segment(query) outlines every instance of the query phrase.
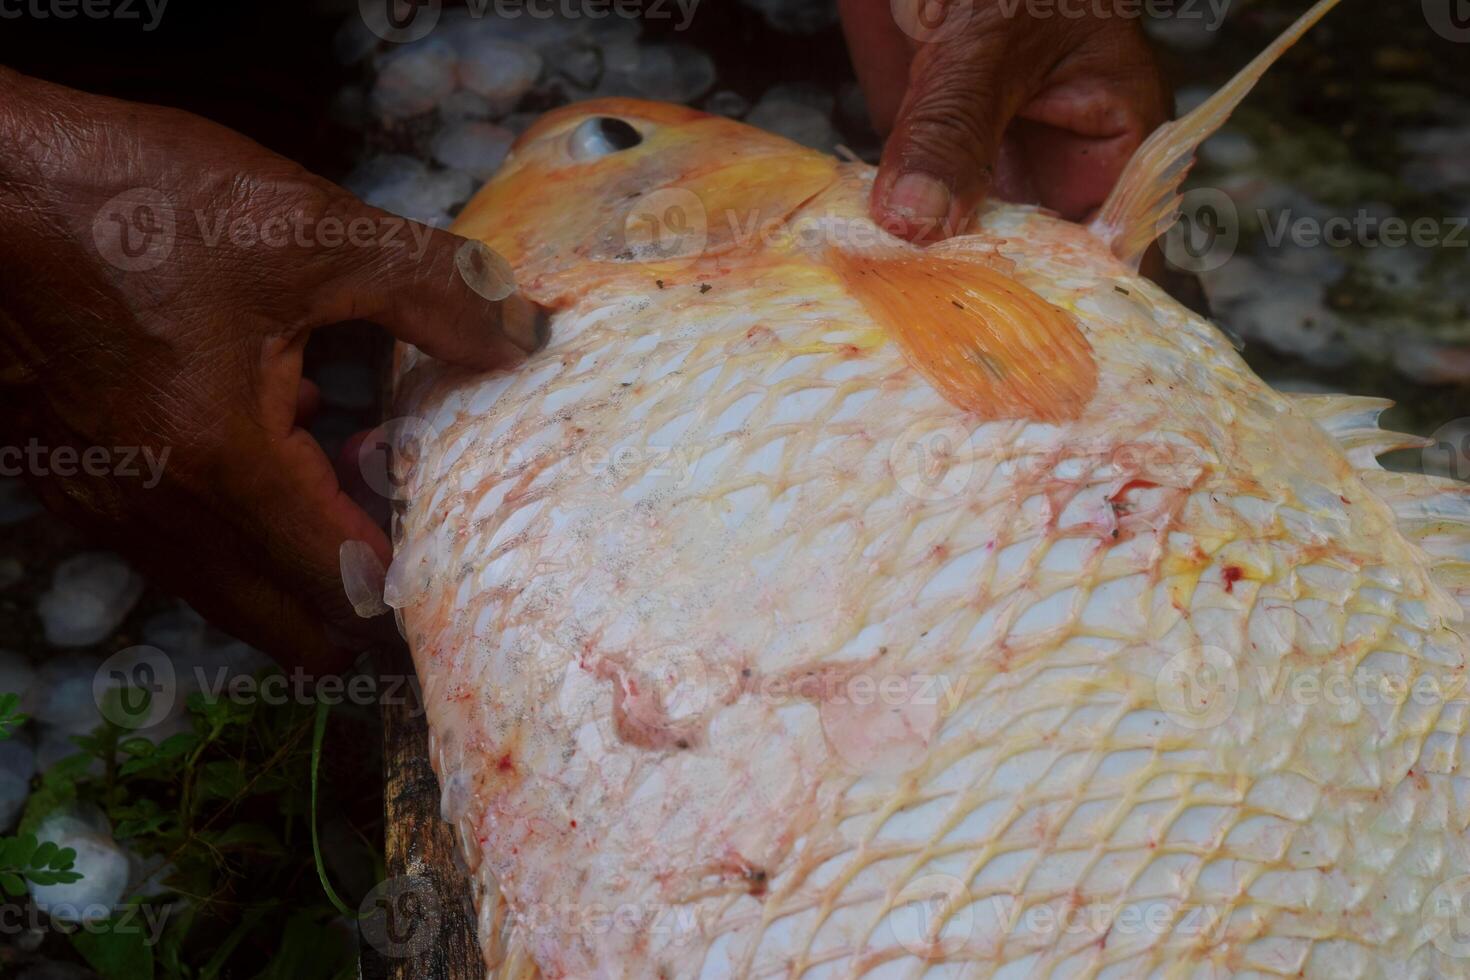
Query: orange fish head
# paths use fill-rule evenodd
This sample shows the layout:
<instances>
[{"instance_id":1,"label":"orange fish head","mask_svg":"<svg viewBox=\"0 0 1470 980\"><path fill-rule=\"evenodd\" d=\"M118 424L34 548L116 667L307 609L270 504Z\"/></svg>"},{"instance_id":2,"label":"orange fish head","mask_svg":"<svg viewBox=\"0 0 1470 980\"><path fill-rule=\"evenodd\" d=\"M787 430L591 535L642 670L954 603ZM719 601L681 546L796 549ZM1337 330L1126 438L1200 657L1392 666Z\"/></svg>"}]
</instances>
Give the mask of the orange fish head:
<instances>
[{"instance_id":1,"label":"orange fish head","mask_svg":"<svg viewBox=\"0 0 1470 980\"><path fill-rule=\"evenodd\" d=\"M736 121L679 106L631 99L613 98L573 104L545 114L517 140L501 171L467 204L452 229L459 234L483 241L510 261L523 292L550 304L573 288L612 278L648 279L741 249L758 249L793 212L836 180L838 164L833 158Z\"/></svg>"}]
</instances>

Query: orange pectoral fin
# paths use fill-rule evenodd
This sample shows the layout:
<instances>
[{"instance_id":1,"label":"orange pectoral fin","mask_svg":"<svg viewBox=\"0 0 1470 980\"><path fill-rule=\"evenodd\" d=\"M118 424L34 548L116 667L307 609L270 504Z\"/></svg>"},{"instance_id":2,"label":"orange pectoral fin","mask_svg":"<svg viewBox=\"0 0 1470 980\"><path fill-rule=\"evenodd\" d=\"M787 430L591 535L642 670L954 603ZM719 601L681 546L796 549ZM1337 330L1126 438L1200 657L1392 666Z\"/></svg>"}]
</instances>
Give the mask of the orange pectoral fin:
<instances>
[{"instance_id":1,"label":"orange pectoral fin","mask_svg":"<svg viewBox=\"0 0 1470 980\"><path fill-rule=\"evenodd\" d=\"M1078 417L1096 389L1097 369L1091 347L1071 316L1008 276L977 261L921 251L848 252L833 248L826 253L830 264L871 316L897 340L909 360L950 403L988 419L1022 418L1056 423Z\"/></svg>"}]
</instances>

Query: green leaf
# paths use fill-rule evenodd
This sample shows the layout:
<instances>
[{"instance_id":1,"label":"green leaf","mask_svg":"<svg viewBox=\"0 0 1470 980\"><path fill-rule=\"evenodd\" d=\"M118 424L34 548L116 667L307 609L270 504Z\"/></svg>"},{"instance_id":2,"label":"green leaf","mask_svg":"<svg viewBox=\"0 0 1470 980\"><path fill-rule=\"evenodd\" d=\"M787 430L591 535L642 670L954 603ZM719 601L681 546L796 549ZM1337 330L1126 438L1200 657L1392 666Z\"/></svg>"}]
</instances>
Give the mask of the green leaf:
<instances>
[{"instance_id":1,"label":"green leaf","mask_svg":"<svg viewBox=\"0 0 1470 980\"><path fill-rule=\"evenodd\" d=\"M130 737L119 742L118 747L120 751L129 755L138 756L152 755L155 750L155 745L151 740L141 737Z\"/></svg>"},{"instance_id":2,"label":"green leaf","mask_svg":"<svg viewBox=\"0 0 1470 980\"><path fill-rule=\"evenodd\" d=\"M37 850L39 845L36 836L30 833L26 833L17 836L13 841L7 854L8 862L19 869L31 865L32 856Z\"/></svg>"},{"instance_id":3,"label":"green leaf","mask_svg":"<svg viewBox=\"0 0 1470 980\"><path fill-rule=\"evenodd\" d=\"M19 695L7 692L0 695L0 739L8 738L13 734L13 730L21 725L27 720L27 716L18 713L19 701Z\"/></svg>"},{"instance_id":4,"label":"green leaf","mask_svg":"<svg viewBox=\"0 0 1470 980\"><path fill-rule=\"evenodd\" d=\"M104 980L152 980L154 973L154 957L145 926L140 914L132 910L128 916L115 916L107 922L106 926L80 930L71 934L71 945Z\"/></svg>"},{"instance_id":5,"label":"green leaf","mask_svg":"<svg viewBox=\"0 0 1470 980\"><path fill-rule=\"evenodd\" d=\"M49 862L49 867L54 870L67 870L71 869L74 863L76 855L75 849L70 847L59 848L56 853Z\"/></svg>"},{"instance_id":6,"label":"green leaf","mask_svg":"<svg viewBox=\"0 0 1470 980\"><path fill-rule=\"evenodd\" d=\"M242 791L246 783L247 776L237 763L222 760L205 764L200 771L197 784L201 798L231 799Z\"/></svg>"},{"instance_id":7,"label":"green leaf","mask_svg":"<svg viewBox=\"0 0 1470 980\"><path fill-rule=\"evenodd\" d=\"M20 876L8 871L0 873L0 890L11 896L17 897L25 894L27 890L25 883Z\"/></svg>"},{"instance_id":8,"label":"green leaf","mask_svg":"<svg viewBox=\"0 0 1470 980\"><path fill-rule=\"evenodd\" d=\"M61 848L53 842L47 841L40 844L33 853L29 862L32 867L41 868L46 868Z\"/></svg>"}]
</instances>

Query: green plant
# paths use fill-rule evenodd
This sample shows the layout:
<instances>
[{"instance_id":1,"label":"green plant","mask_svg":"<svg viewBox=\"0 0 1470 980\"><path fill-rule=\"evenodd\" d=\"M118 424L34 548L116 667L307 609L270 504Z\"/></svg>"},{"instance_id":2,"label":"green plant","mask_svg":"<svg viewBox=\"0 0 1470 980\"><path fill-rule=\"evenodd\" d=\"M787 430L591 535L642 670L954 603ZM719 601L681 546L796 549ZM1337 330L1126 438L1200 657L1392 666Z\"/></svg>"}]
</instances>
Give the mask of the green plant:
<instances>
[{"instance_id":1,"label":"green plant","mask_svg":"<svg viewBox=\"0 0 1470 980\"><path fill-rule=\"evenodd\" d=\"M73 848L62 848L51 842L40 842L32 833L0 838L0 893L13 897L23 896L27 890L26 881L39 885L76 882L83 876L72 869L76 855ZM20 697L13 693L0 694L0 739L8 739L28 718L19 711Z\"/></svg>"},{"instance_id":2,"label":"green plant","mask_svg":"<svg viewBox=\"0 0 1470 980\"><path fill-rule=\"evenodd\" d=\"M39 842L32 833L18 836L0 838L0 890L11 897L18 897L26 893L26 881L39 885L76 882L83 876L72 869L76 854L73 848L62 848L51 842Z\"/></svg>"},{"instance_id":3,"label":"green plant","mask_svg":"<svg viewBox=\"0 0 1470 980\"><path fill-rule=\"evenodd\" d=\"M308 703L270 704L194 694L188 700L189 729L155 743L109 723L75 740L80 752L49 769L30 799L19 830L31 834L52 811L79 804L94 804L109 817L115 840L154 865L156 884L130 896L113 920L160 922L158 930L96 928L74 932L66 941L106 980L211 980L217 978L335 980L356 975L354 927L323 894L311 820L314 786L312 753L318 706ZM373 843L377 828L368 820L353 828L352 863L381 872L382 860ZM345 709L334 716L340 725L374 726L372 714ZM376 800L365 800L374 818L380 812ZM343 800L327 796L339 812Z\"/></svg>"}]
</instances>

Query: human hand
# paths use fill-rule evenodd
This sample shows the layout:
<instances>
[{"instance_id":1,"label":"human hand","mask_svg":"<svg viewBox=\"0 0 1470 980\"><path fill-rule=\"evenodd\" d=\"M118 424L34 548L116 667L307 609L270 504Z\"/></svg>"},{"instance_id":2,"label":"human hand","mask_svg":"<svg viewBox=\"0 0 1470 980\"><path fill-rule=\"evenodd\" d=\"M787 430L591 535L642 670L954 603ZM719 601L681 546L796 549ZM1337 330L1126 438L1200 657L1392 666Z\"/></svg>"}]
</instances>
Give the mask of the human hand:
<instances>
[{"instance_id":1,"label":"human hand","mask_svg":"<svg viewBox=\"0 0 1470 980\"><path fill-rule=\"evenodd\" d=\"M348 320L369 319L434 356L474 368L511 367L537 344L538 311L517 295L493 303L470 288L455 267L461 238L381 212L236 133L182 112L84 95L0 69L0 260L1 435L83 455L89 447L148 447L165 462L155 481L73 464L71 476L31 474L42 499L100 535L216 622L288 663L320 671L342 667L370 636L392 636L391 621L358 619L345 598L339 572L339 546L348 539L366 541L385 564L391 550L384 534L341 488L329 458L301 425L315 392L302 378L302 352L313 328Z\"/></svg>"},{"instance_id":2,"label":"human hand","mask_svg":"<svg viewBox=\"0 0 1470 980\"><path fill-rule=\"evenodd\" d=\"M1015 202L1038 203L1077 221L1101 205L1136 147L1170 115L1166 88L1136 17L1094 5L1048 4L1033 10L1026 0L840 0L844 32L875 126L887 139L872 196L873 220L914 242L943 238L962 230L964 220L987 193Z\"/></svg>"}]
</instances>

